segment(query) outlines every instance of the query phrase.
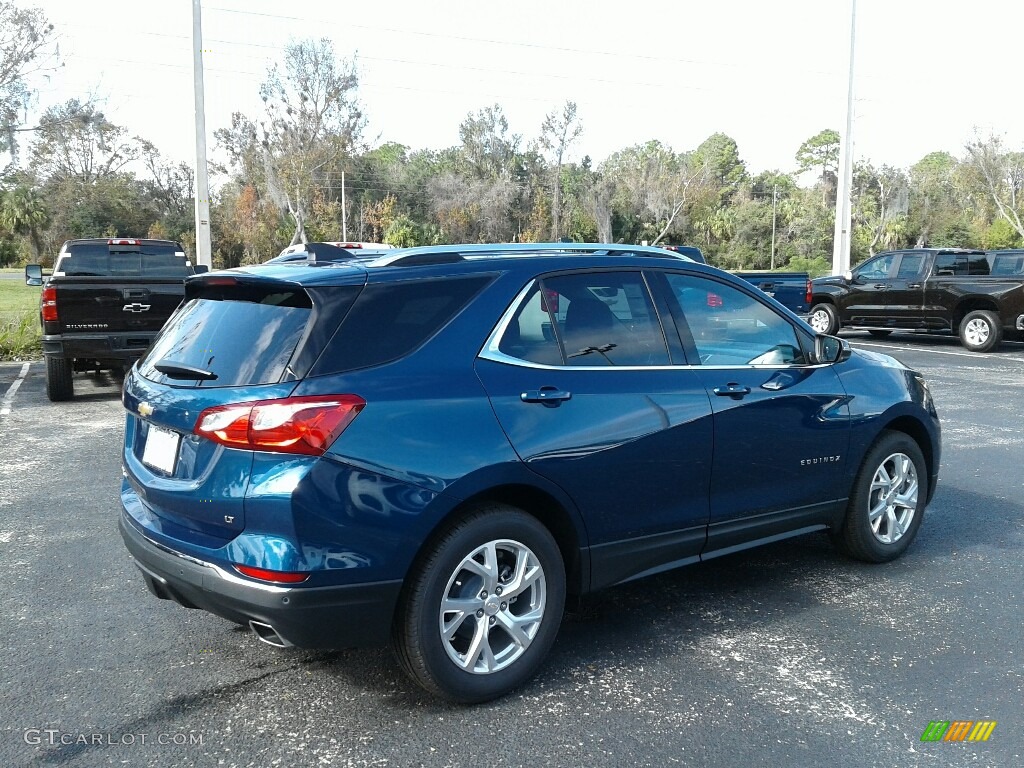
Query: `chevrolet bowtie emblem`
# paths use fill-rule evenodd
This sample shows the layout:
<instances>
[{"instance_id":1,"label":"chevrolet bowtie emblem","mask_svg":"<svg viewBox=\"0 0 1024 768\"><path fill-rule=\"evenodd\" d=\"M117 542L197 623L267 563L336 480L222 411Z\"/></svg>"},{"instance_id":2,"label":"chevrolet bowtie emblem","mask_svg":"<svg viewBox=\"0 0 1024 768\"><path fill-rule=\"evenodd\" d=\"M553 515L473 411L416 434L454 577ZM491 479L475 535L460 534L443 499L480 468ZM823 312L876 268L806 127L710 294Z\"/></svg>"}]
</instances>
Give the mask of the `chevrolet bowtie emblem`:
<instances>
[{"instance_id":1,"label":"chevrolet bowtie emblem","mask_svg":"<svg viewBox=\"0 0 1024 768\"><path fill-rule=\"evenodd\" d=\"M138 313L149 311L152 305L148 304L144 304L137 302L133 303L123 305L123 311L127 312Z\"/></svg>"}]
</instances>

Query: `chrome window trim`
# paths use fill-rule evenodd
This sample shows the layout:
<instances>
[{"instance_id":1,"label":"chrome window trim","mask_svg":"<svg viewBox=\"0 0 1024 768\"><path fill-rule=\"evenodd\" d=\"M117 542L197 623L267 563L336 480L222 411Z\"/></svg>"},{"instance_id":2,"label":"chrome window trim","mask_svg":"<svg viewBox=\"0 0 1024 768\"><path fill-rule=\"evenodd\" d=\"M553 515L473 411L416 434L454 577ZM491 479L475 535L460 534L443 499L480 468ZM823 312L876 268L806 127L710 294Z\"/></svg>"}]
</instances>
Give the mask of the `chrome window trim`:
<instances>
[{"instance_id":1,"label":"chrome window trim","mask_svg":"<svg viewBox=\"0 0 1024 768\"><path fill-rule=\"evenodd\" d=\"M500 340L519 307L539 281L539 278L534 278L517 294L491 333L477 357L494 362L530 369L556 371L621 371L686 370L692 369L705 370L777 370L826 368L832 363L816 364L750 365L696 365L692 364L637 366L591 366L551 365L536 363L507 355L499 349Z\"/></svg>"}]
</instances>

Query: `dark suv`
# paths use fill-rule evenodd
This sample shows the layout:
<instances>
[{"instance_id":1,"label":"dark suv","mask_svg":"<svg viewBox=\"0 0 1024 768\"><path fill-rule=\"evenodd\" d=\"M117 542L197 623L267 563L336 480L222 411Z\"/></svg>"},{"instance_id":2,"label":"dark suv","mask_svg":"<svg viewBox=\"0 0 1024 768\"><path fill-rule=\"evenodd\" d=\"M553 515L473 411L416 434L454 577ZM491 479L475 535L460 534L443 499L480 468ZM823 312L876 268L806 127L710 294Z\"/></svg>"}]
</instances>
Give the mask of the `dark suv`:
<instances>
[{"instance_id":1,"label":"dark suv","mask_svg":"<svg viewBox=\"0 0 1024 768\"><path fill-rule=\"evenodd\" d=\"M421 686L455 701L474 702L498 696L531 677L555 640L566 597L810 531L828 530L843 552L876 563L899 556L913 540L936 485L941 428L923 378L890 357L852 350L846 341L818 334L746 281L653 247L557 244L446 246L396 251L387 257L319 265L264 265L189 278L185 302L124 382L126 422L120 532L153 594L248 625L271 645L327 648L393 642L401 665Z\"/></svg>"}]
</instances>

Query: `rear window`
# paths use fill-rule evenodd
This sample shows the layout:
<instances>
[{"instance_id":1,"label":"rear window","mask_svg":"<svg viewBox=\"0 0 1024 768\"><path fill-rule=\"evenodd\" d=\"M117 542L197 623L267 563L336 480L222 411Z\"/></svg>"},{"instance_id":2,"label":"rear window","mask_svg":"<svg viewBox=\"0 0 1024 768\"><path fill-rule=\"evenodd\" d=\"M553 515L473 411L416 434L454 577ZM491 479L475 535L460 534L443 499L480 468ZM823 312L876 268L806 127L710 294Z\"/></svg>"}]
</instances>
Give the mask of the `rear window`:
<instances>
[{"instance_id":1,"label":"rear window","mask_svg":"<svg viewBox=\"0 0 1024 768\"><path fill-rule=\"evenodd\" d=\"M102 243L71 244L60 258L54 271L70 276L129 277L168 278L182 279L193 273L182 250L174 244L110 245Z\"/></svg>"},{"instance_id":2,"label":"rear window","mask_svg":"<svg viewBox=\"0 0 1024 768\"><path fill-rule=\"evenodd\" d=\"M334 337L329 343L311 375L335 373L380 365L400 358L423 344L447 323L492 279L489 275L452 279L422 280L392 283L369 284L365 287Z\"/></svg>"},{"instance_id":3,"label":"rear window","mask_svg":"<svg viewBox=\"0 0 1024 768\"><path fill-rule=\"evenodd\" d=\"M211 297L190 299L168 322L139 366L140 374L153 381L187 386L195 381L169 378L154 367L158 363L170 363L196 368L213 373L218 378L197 384L205 387L242 386L274 383L282 380L290 360L312 314L312 304L307 294L300 290L284 290L268 291L237 291L230 299Z\"/></svg>"}]
</instances>

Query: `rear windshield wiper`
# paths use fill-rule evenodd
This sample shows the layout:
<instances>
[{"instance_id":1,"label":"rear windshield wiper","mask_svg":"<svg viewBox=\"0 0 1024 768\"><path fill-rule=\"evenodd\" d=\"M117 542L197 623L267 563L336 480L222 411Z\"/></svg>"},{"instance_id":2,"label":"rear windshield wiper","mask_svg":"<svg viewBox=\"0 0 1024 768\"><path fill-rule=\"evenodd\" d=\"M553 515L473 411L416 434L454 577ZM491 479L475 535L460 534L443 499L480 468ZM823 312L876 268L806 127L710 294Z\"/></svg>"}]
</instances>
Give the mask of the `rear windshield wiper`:
<instances>
[{"instance_id":1,"label":"rear windshield wiper","mask_svg":"<svg viewBox=\"0 0 1024 768\"><path fill-rule=\"evenodd\" d=\"M215 373L195 367L165 360L154 363L154 368L158 371L174 379L185 379L206 381L211 380L215 380L219 377Z\"/></svg>"}]
</instances>

